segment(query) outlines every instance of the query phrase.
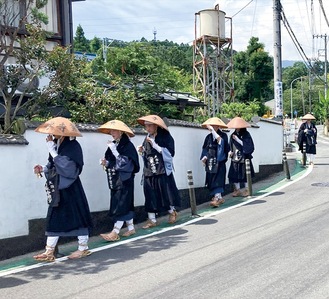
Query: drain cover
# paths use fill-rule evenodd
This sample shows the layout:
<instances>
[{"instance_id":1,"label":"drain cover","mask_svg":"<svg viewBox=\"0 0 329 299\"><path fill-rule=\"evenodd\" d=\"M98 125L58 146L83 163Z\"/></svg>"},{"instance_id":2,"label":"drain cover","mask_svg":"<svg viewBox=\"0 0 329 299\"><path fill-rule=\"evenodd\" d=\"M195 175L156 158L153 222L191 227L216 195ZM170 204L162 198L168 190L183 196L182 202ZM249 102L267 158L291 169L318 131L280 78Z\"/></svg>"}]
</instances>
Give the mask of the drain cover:
<instances>
[{"instance_id":1,"label":"drain cover","mask_svg":"<svg viewBox=\"0 0 329 299\"><path fill-rule=\"evenodd\" d=\"M322 187L329 187L329 182L325 182L323 183L315 183L311 184L311 186Z\"/></svg>"}]
</instances>

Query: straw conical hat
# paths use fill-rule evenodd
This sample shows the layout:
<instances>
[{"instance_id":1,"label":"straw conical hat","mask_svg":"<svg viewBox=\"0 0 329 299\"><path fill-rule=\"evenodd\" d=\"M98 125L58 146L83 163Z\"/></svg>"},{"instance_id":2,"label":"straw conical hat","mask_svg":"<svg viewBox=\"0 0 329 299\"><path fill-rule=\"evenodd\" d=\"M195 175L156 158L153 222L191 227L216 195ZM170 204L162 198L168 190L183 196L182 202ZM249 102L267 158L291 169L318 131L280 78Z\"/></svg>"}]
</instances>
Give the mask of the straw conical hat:
<instances>
[{"instance_id":1,"label":"straw conical hat","mask_svg":"<svg viewBox=\"0 0 329 299\"><path fill-rule=\"evenodd\" d=\"M215 126L219 126L221 128L227 128L227 126L220 118L216 117L212 117L205 121L202 125L203 128L207 128L207 125Z\"/></svg>"},{"instance_id":2,"label":"straw conical hat","mask_svg":"<svg viewBox=\"0 0 329 299\"><path fill-rule=\"evenodd\" d=\"M315 120L316 118L311 114L310 113L306 114L306 115L302 117L302 120Z\"/></svg>"},{"instance_id":3,"label":"straw conical hat","mask_svg":"<svg viewBox=\"0 0 329 299\"><path fill-rule=\"evenodd\" d=\"M232 120L227 123L227 127L231 129L239 129L244 128L251 127L251 125L243 119L240 117L236 117L232 119Z\"/></svg>"},{"instance_id":4,"label":"straw conical hat","mask_svg":"<svg viewBox=\"0 0 329 299\"><path fill-rule=\"evenodd\" d=\"M69 119L62 117L55 117L38 126L35 130L35 132L63 136L77 137L81 137L82 135L74 123L72 123Z\"/></svg>"},{"instance_id":5,"label":"straw conical hat","mask_svg":"<svg viewBox=\"0 0 329 299\"><path fill-rule=\"evenodd\" d=\"M164 122L159 116L155 115L150 115L146 116L138 118L138 123L144 126L146 121L150 123L155 124L168 131L169 131L168 128Z\"/></svg>"},{"instance_id":6,"label":"straw conical hat","mask_svg":"<svg viewBox=\"0 0 329 299\"><path fill-rule=\"evenodd\" d=\"M119 120L111 120L100 126L97 130L98 131L102 133L109 134L111 129L121 131L127 134L128 136L132 137L136 136L135 135L131 129L123 122Z\"/></svg>"}]
</instances>

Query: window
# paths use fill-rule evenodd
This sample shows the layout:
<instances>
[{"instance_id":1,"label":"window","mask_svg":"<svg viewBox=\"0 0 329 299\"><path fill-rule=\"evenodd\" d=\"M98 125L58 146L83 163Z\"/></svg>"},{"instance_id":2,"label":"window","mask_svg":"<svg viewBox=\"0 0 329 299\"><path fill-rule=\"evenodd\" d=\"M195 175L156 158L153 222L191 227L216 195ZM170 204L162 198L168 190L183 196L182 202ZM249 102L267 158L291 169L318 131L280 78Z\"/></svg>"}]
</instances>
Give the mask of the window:
<instances>
[{"instance_id":1,"label":"window","mask_svg":"<svg viewBox=\"0 0 329 299\"><path fill-rule=\"evenodd\" d=\"M58 0L48 0L48 2L46 6L43 8L39 10L44 13L48 16L48 24L42 26L47 31L51 32L55 34L59 34L59 5Z\"/></svg>"}]
</instances>

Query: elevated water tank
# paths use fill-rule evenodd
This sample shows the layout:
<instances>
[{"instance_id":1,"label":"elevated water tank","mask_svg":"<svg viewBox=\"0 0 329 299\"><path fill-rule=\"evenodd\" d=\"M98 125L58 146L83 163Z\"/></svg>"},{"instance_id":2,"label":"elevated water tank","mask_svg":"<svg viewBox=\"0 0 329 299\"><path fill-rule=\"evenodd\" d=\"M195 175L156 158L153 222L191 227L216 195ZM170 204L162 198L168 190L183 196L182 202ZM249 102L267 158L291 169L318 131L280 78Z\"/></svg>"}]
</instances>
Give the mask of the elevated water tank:
<instances>
[{"instance_id":1,"label":"elevated water tank","mask_svg":"<svg viewBox=\"0 0 329 299\"><path fill-rule=\"evenodd\" d=\"M197 38L198 38L204 35L222 38L224 39L225 37L225 12L221 11L222 10L210 9L204 9L206 10L199 11L199 30Z\"/></svg>"}]
</instances>

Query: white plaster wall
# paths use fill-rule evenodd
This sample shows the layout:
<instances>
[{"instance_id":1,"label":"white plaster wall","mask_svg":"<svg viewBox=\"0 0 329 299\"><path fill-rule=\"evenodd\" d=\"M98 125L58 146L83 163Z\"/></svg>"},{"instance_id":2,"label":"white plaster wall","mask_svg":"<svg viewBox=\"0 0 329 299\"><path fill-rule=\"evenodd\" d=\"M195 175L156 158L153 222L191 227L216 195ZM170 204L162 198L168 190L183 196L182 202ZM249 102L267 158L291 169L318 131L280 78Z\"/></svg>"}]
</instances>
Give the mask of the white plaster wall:
<instances>
[{"instance_id":1,"label":"white plaster wall","mask_svg":"<svg viewBox=\"0 0 329 299\"><path fill-rule=\"evenodd\" d=\"M32 130L27 130L24 137L29 141L29 145L0 145L0 188L1 192L0 203L0 239L24 235L28 234L28 219L45 218L47 210L46 198L44 188L45 179L36 177L32 170L35 164L46 164L48 155L47 148L45 142L46 135L37 133ZM99 159L104 155L106 148L106 141L112 138L105 134L90 132L83 132L83 137L78 139L83 149L85 165L80 177L86 193L92 212L108 210L109 206L109 192L105 173L99 163ZM176 126L169 126L170 131L175 140L176 154L174 160L175 171L174 175L179 189L187 189L187 170L193 170L194 187L203 187L205 178L204 169L200 160L201 148L205 137L208 133L206 129ZM255 170L257 173L260 165L280 164L282 160L283 135L281 125L261 121L258 128L249 128L255 144L255 150L253 162ZM142 170L136 176L135 183L135 206L141 206L145 203L141 183ZM137 146L141 144L146 135L137 135L130 140ZM141 170L143 166L141 157L140 159ZM230 165L228 160L227 169Z\"/></svg>"}]
</instances>

